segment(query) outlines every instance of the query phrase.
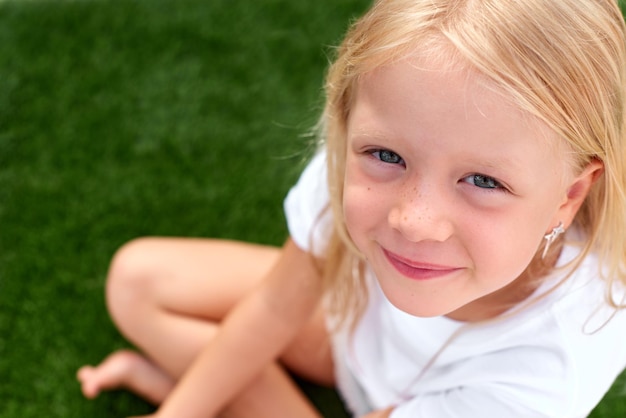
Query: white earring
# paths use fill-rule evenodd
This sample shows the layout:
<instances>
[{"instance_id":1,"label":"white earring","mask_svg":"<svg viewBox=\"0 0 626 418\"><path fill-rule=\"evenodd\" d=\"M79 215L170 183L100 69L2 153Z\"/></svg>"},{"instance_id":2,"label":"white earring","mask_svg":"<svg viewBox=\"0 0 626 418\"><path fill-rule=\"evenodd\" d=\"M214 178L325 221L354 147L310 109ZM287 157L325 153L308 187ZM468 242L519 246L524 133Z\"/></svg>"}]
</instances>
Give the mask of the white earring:
<instances>
[{"instance_id":1,"label":"white earring","mask_svg":"<svg viewBox=\"0 0 626 418\"><path fill-rule=\"evenodd\" d=\"M553 228L551 232L545 235L544 238L546 241L542 255L542 260L546 255L552 243L556 240L558 236L559 236L566 231L563 227L563 223L559 222L557 226Z\"/></svg>"}]
</instances>

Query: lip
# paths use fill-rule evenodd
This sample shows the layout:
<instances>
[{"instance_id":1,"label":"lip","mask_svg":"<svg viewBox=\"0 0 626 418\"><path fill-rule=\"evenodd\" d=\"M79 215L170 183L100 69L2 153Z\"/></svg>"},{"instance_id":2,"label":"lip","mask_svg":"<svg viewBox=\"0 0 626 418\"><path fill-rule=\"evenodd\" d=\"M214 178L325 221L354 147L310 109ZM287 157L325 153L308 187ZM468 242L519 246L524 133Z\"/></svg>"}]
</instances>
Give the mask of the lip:
<instances>
[{"instance_id":1,"label":"lip","mask_svg":"<svg viewBox=\"0 0 626 418\"><path fill-rule=\"evenodd\" d=\"M399 273L408 278L421 281L437 279L442 278L458 271L462 270L462 268L429 263L410 260L384 249L382 249L385 256L389 262Z\"/></svg>"}]
</instances>

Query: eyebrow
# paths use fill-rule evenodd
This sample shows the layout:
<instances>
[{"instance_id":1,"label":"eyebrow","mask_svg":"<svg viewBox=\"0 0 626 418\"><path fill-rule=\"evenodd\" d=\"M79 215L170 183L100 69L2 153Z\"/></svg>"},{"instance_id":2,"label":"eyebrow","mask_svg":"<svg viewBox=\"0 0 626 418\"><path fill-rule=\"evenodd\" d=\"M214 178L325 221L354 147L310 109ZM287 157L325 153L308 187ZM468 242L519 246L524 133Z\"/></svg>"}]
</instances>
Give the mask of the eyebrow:
<instances>
[{"instance_id":1,"label":"eyebrow","mask_svg":"<svg viewBox=\"0 0 626 418\"><path fill-rule=\"evenodd\" d=\"M355 129L351 134L347 136L348 140L352 139L361 138L372 138L378 140L389 141L388 136L384 132L380 130L360 129Z\"/></svg>"},{"instance_id":2,"label":"eyebrow","mask_svg":"<svg viewBox=\"0 0 626 418\"><path fill-rule=\"evenodd\" d=\"M517 171L521 171L527 167L514 159L509 158L505 157L494 157L492 158L485 158L475 159L469 158L468 161L487 168L496 170Z\"/></svg>"}]
</instances>

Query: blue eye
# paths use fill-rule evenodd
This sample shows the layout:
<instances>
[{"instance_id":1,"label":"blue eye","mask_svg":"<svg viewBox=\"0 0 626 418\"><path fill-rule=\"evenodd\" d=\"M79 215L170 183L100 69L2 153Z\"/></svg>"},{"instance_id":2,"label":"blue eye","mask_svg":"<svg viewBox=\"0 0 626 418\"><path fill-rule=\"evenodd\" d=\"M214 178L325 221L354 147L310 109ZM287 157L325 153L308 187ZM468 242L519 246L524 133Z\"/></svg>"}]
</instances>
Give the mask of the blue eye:
<instances>
[{"instance_id":1,"label":"blue eye","mask_svg":"<svg viewBox=\"0 0 626 418\"><path fill-rule=\"evenodd\" d=\"M383 149L378 150L373 150L371 153L374 157L385 163L392 164L401 164L405 161L399 155L392 151Z\"/></svg>"},{"instance_id":2,"label":"blue eye","mask_svg":"<svg viewBox=\"0 0 626 418\"><path fill-rule=\"evenodd\" d=\"M494 178L478 174L474 174L464 178L463 181L470 184L483 189L504 189L502 185L496 180Z\"/></svg>"}]
</instances>

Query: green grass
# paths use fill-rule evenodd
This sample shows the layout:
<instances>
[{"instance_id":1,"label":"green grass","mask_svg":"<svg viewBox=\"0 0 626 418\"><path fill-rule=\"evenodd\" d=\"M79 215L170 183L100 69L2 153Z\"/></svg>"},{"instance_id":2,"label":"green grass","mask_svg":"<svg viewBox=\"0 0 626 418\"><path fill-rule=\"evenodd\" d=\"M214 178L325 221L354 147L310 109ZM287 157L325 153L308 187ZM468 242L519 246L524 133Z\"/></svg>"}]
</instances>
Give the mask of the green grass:
<instances>
[{"instance_id":1,"label":"green grass","mask_svg":"<svg viewBox=\"0 0 626 418\"><path fill-rule=\"evenodd\" d=\"M0 417L120 417L150 412L152 408L125 392L106 393L95 401L83 400L73 374L81 364L97 362L112 350L127 345L109 321L103 302L103 285L110 256L122 243L141 235L225 237L279 245L286 235L281 200L299 172L311 140L305 134L314 123L320 107L320 88L330 46L336 44L350 19L366 8L368 0L281 1L277 0L112 0L86 1L0 2ZM593 416L597 418L626 416L626 382L622 378ZM328 417L342 416L333 394L305 386Z\"/></svg>"},{"instance_id":2,"label":"green grass","mask_svg":"<svg viewBox=\"0 0 626 418\"><path fill-rule=\"evenodd\" d=\"M352 0L316 2L285 1L175 0L30 2L0 3L0 417L118 417L149 412L147 405L122 392L107 394L93 402L82 399L73 375L80 364L97 362L113 349L127 345L109 321L103 302L103 284L111 254L124 242L141 235L212 236L278 244L286 237L281 201L300 170L311 139L304 137L319 113L322 79L329 49L339 39L349 19L365 7L365 2Z\"/></svg>"}]
</instances>

